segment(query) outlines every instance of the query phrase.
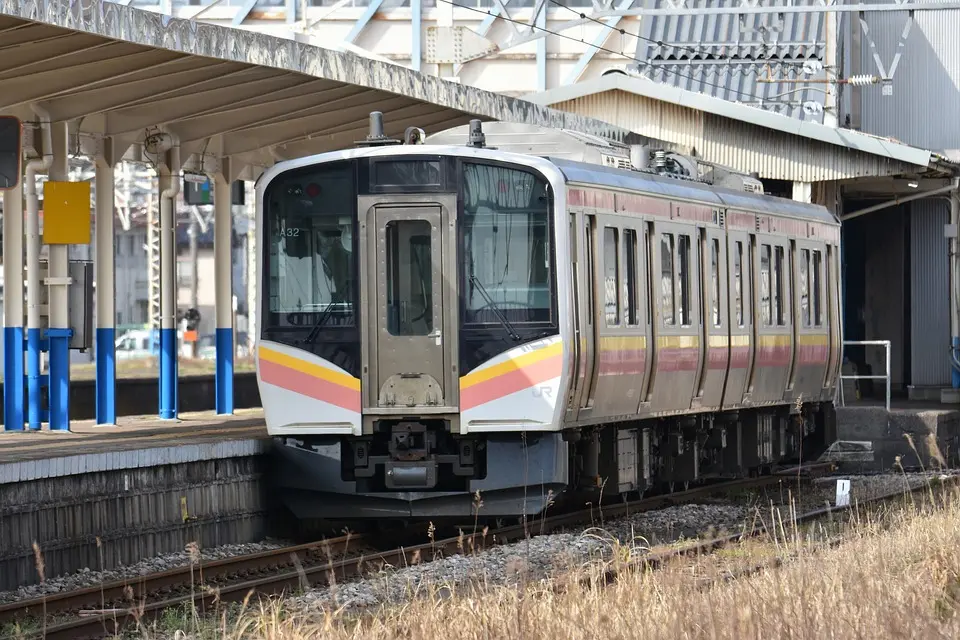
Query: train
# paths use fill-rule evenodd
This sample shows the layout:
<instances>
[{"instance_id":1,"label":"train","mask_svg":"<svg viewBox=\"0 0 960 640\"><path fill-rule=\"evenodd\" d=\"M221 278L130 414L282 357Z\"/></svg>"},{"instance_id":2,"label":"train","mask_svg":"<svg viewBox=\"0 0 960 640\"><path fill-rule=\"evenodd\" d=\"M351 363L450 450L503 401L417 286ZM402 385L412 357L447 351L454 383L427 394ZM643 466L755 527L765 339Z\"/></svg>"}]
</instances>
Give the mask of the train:
<instances>
[{"instance_id":1,"label":"train","mask_svg":"<svg viewBox=\"0 0 960 640\"><path fill-rule=\"evenodd\" d=\"M260 297L257 311L257 377L268 432L274 440L271 479L279 499L297 519L380 521L456 518L521 519L534 516L572 495L595 501L687 487L720 478L737 478L815 459L836 439L834 400L841 366L840 221L823 206L767 195L757 177L649 144L629 144L568 130L480 120L431 135L411 126L400 140L383 135L383 114L373 113L370 134L353 148L280 162L264 172L256 186Z\"/></svg>"}]
</instances>

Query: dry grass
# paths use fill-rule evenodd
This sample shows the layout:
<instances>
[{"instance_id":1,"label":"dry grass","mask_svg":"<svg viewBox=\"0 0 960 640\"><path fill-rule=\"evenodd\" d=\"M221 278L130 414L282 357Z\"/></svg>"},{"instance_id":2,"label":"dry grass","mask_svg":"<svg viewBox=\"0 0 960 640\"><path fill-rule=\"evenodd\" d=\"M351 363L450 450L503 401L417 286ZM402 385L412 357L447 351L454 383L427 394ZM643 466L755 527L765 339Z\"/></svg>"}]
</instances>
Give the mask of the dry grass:
<instances>
[{"instance_id":1,"label":"dry grass","mask_svg":"<svg viewBox=\"0 0 960 640\"><path fill-rule=\"evenodd\" d=\"M826 545L823 539L834 536L839 525L802 531L772 524L780 518L769 517L769 530L778 532L764 541L750 541L709 556L676 560L656 571L628 569L613 585L601 581L602 566L584 567L551 581L521 581L521 587L489 587L480 580L469 588L435 588L406 604L358 612L330 610L292 611L280 600L247 603L241 612L200 623L194 618L174 632L169 625L161 635L142 631L143 636L193 638L348 639L441 638L471 640L506 638L541 639L567 638L612 640L621 638L666 639L870 638L960 638L960 491L949 489L937 510L928 506L934 495L908 497L898 507L854 515L844 527L841 544ZM743 575L743 570L765 565L765 570ZM783 560L780 566L770 567L773 559Z\"/></svg>"}]
</instances>

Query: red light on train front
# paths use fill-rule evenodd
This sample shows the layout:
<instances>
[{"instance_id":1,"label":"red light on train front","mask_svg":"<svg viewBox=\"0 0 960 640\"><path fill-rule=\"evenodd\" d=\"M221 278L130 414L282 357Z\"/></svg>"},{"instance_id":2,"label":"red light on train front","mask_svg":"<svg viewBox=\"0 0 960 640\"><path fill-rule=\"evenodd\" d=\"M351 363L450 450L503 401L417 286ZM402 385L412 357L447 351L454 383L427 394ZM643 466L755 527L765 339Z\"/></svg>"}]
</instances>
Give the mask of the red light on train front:
<instances>
[{"instance_id":1,"label":"red light on train front","mask_svg":"<svg viewBox=\"0 0 960 640\"><path fill-rule=\"evenodd\" d=\"M320 195L321 190L320 186L314 183L309 183L306 189L307 196L311 198L315 198Z\"/></svg>"}]
</instances>

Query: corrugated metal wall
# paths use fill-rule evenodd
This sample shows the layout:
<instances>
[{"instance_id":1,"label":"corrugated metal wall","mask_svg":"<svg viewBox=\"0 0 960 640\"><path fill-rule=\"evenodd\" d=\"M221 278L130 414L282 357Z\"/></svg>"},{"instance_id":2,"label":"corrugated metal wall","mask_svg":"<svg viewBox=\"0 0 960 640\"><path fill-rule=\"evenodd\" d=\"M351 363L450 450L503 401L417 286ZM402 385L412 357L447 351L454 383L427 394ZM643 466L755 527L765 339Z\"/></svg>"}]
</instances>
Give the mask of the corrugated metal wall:
<instances>
[{"instance_id":1,"label":"corrugated metal wall","mask_svg":"<svg viewBox=\"0 0 960 640\"><path fill-rule=\"evenodd\" d=\"M641 72L655 80L685 89L751 105L802 120L823 122L823 112L806 113L802 107L805 102L824 103L823 85L816 83L827 77L823 71L813 74L804 73L802 63L813 60L825 61L826 13L787 13L778 15L722 14L704 14L676 16L657 15L642 17L637 41L636 56ZM741 6L741 0L685 0L684 8L695 9ZM633 5L656 9L669 9L676 0L646 0ZM821 0L792 0L791 5L818 5ZM787 82L760 82L760 78L770 76Z\"/></svg>"},{"instance_id":2,"label":"corrugated metal wall","mask_svg":"<svg viewBox=\"0 0 960 640\"><path fill-rule=\"evenodd\" d=\"M893 95L883 96L880 86L862 89L862 129L867 132L896 138L908 144L932 150L960 149L960 120L957 116L957 107L960 97L960 10L917 12L904 48L898 47L908 16L907 12L874 12L865 14L870 37L888 74L896 52L903 51L892 79ZM861 37L861 73L880 75L866 37Z\"/></svg>"},{"instance_id":3,"label":"corrugated metal wall","mask_svg":"<svg viewBox=\"0 0 960 640\"><path fill-rule=\"evenodd\" d=\"M552 104L553 108L599 119L668 144L664 145L686 153L694 149L700 158L748 172L758 171L763 178L814 182L870 176L896 175L917 168L896 161L851 149L846 150L836 146L681 106L622 91L615 90Z\"/></svg>"},{"instance_id":4,"label":"corrugated metal wall","mask_svg":"<svg viewBox=\"0 0 960 640\"><path fill-rule=\"evenodd\" d=\"M699 152L708 160L747 171L758 171L763 178L816 182L870 176L885 176L916 169L894 160L805 138L787 133L763 128L753 124L706 113L704 117L703 140L696 145Z\"/></svg>"},{"instance_id":5,"label":"corrugated metal wall","mask_svg":"<svg viewBox=\"0 0 960 640\"><path fill-rule=\"evenodd\" d=\"M910 277L911 281L910 303L911 331L911 383L915 386L949 386L951 381L948 348L950 343L948 243L944 235L944 226L949 220L949 204L943 200L927 199L911 203Z\"/></svg>"}]
</instances>

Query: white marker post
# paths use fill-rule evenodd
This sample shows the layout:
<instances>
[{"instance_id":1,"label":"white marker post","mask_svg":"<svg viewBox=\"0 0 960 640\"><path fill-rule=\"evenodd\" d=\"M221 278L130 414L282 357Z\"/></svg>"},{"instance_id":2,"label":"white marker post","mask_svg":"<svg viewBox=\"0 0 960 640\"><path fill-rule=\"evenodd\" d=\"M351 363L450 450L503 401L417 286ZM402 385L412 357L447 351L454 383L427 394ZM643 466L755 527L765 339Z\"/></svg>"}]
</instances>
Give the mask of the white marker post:
<instances>
[{"instance_id":1,"label":"white marker post","mask_svg":"<svg viewBox=\"0 0 960 640\"><path fill-rule=\"evenodd\" d=\"M850 505L850 486L851 484L849 479L839 479L837 482L835 504L838 507L845 507Z\"/></svg>"}]
</instances>

